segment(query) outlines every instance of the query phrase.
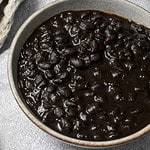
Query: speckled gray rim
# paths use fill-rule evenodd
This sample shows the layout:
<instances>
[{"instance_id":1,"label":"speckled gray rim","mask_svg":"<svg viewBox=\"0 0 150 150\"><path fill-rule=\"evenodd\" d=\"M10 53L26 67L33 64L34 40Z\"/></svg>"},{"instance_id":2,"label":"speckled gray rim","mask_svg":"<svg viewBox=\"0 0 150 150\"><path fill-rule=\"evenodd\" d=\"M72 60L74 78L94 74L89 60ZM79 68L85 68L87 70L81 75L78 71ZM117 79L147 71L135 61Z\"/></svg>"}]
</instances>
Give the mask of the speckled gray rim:
<instances>
[{"instance_id":1,"label":"speckled gray rim","mask_svg":"<svg viewBox=\"0 0 150 150\"><path fill-rule=\"evenodd\" d=\"M85 141L71 138L63 135L49 128L37 119L37 117L31 112L26 104L22 100L23 98L20 91L17 86L17 64L20 51L22 46L26 40L38 25L39 25L50 17L60 12L68 10L85 10L83 9L99 10L116 14L135 21L136 22L140 23L150 28L150 13L142 8L127 1L119 0L112 0L114 1L108 0L57 0L44 7L36 12L26 20L24 24L21 26L13 40L10 50L9 54L8 65L8 73L9 81L11 88L12 91L17 102L20 107L30 120L40 128L49 134L61 140L71 144L84 147L97 148L115 146L126 143L133 140L138 138L145 134L150 132L150 124L141 130L129 136L120 139L109 141L99 142L89 141Z\"/></svg>"}]
</instances>

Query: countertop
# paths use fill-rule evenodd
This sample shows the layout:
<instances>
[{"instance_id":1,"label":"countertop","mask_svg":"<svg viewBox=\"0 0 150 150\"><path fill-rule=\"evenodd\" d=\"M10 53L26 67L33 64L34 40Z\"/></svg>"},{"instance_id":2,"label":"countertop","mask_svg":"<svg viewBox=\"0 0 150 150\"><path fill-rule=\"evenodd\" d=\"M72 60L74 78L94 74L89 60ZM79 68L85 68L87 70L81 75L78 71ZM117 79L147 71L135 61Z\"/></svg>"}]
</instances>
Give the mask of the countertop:
<instances>
[{"instance_id":1,"label":"countertop","mask_svg":"<svg viewBox=\"0 0 150 150\"><path fill-rule=\"evenodd\" d=\"M0 106L0 150L85 150L82 148L78 148L64 143L52 137L41 130L36 126L26 117L17 104L11 92L8 81L7 76L7 61L9 48L13 37L21 24L23 23L25 19L29 16L35 11L48 3L52 1L53 0L25 0L25 2L21 4L16 13L15 14L14 23L9 34L7 39L4 45L0 50ZM116 148L111 148L107 150L150 150L150 134L147 135L137 140L122 146L120 146ZM150 0L129 0L141 6L150 11Z\"/></svg>"}]
</instances>

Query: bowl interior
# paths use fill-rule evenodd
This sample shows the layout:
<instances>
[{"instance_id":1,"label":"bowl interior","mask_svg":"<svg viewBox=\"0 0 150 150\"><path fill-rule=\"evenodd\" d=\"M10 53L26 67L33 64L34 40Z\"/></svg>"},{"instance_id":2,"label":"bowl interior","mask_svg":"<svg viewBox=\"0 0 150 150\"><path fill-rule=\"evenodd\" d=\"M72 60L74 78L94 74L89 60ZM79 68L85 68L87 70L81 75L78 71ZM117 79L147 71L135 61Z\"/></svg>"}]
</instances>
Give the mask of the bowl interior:
<instances>
[{"instance_id":1,"label":"bowl interior","mask_svg":"<svg viewBox=\"0 0 150 150\"><path fill-rule=\"evenodd\" d=\"M72 10L84 10L88 9L93 10L100 10L106 12L107 12L121 16L129 19L146 26L150 28L150 13L126 1L120 0L112 0L114 1L106 0L81 0L83 1L75 0L58 0L58 1L51 3L47 6L39 10L35 13L27 20L25 22L21 27L17 33L12 43L9 56L8 69L10 85L14 95L17 101L21 108L30 119L38 126L50 134L60 139L70 143L82 146L94 147L98 146L99 147L105 147L109 146L116 145L129 141L138 137L144 134L149 131L150 131L150 125L138 132L130 136L120 139L112 141L102 142L90 142L73 139L60 134L54 131L42 124L28 108L24 102L23 100L22 102L23 97L17 85L17 65L20 52L22 46L34 30L42 23L48 19L52 16L57 14L63 11Z\"/></svg>"}]
</instances>

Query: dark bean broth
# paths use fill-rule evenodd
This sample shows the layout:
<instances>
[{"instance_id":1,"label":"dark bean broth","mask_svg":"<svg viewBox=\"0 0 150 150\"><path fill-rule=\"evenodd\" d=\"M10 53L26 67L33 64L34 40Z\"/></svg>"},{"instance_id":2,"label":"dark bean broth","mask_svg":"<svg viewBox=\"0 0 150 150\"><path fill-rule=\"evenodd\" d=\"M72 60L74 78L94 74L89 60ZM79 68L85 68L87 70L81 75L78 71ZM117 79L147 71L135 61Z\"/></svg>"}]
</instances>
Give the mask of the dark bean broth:
<instances>
[{"instance_id":1,"label":"dark bean broth","mask_svg":"<svg viewBox=\"0 0 150 150\"><path fill-rule=\"evenodd\" d=\"M106 14L99 11L70 11L63 12L51 18L38 27L29 38L22 48L18 64L18 85L24 97L26 103L41 121L49 127L70 137L86 140L99 141L112 140L127 136L141 129L150 123L150 29L143 26L114 15Z\"/></svg>"}]
</instances>

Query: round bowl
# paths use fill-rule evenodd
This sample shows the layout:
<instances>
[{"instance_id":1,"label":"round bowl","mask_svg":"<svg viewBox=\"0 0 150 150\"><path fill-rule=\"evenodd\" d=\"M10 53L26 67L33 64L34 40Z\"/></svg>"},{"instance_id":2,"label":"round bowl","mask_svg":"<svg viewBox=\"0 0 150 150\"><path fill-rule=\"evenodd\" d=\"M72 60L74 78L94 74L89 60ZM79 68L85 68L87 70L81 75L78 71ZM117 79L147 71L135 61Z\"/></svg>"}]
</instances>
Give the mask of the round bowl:
<instances>
[{"instance_id":1,"label":"round bowl","mask_svg":"<svg viewBox=\"0 0 150 150\"><path fill-rule=\"evenodd\" d=\"M69 10L88 10L86 9L94 10L98 10L121 16L127 18L150 28L150 13L140 7L129 2L124 0L112 0L114 1L106 0L55 0L57 1L53 2L39 10L29 17L23 24L18 31L16 35L13 40L9 53L8 70L9 81L12 91L17 102L20 107L30 120L40 128L49 134L56 138L68 143L75 145L84 147L97 148L116 146L122 144L123 144L138 138L147 133L150 132L150 124L146 126L146 127L135 133L129 136L114 140L110 141L87 141L75 139L61 134L51 129L42 123L31 111L27 105L26 105L20 90L18 87L17 82L17 67L18 59L20 54L21 48L33 31L42 23L51 17L61 12Z\"/></svg>"}]
</instances>

